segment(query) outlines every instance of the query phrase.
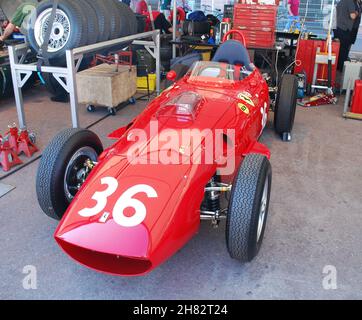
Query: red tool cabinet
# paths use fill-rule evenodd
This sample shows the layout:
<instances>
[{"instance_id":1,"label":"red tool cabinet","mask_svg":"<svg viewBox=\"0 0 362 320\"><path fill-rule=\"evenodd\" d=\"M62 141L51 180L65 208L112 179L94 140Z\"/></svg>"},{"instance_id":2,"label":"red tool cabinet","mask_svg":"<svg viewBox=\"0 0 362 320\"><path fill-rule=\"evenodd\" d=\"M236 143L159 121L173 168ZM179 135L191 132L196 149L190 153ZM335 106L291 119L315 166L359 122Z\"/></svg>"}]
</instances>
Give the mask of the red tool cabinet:
<instances>
[{"instance_id":1,"label":"red tool cabinet","mask_svg":"<svg viewBox=\"0 0 362 320\"><path fill-rule=\"evenodd\" d=\"M351 108L351 112L354 113L358 114L362 114L362 80L356 80L355 85L352 102Z\"/></svg>"},{"instance_id":2,"label":"red tool cabinet","mask_svg":"<svg viewBox=\"0 0 362 320\"><path fill-rule=\"evenodd\" d=\"M327 44L325 40L300 40L298 44L297 54L296 59L298 63L296 65L294 69L294 73L297 74L305 72L307 77L307 84L312 84L313 79L313 75L317 50L319 46L321 52L326 52L327 47L326 46ZM328 68L326 67L320 66L318 72L317 79L328 79ZM334 41L332 45L332 51L336 56L336 61L338 61L340 46L339 42ZM332 85L335 86L336 75L337 69L337 63L332 66Z\"/></svg>"},{"instance_id":3,"label":"red tool cabinet","mask_svg":"<svg viewBox=\"0 0 362 320\"><path fill-rule=\"evenodd\" d=\"M275 43L275 32L277 16L277 5L244 4L240 3L234 5L234 15L233 28L242 31L246 39L247 47L258 48L266 48L273 47ZM233 37L238 40L238 34Z\"/></svg>"}]
</instances>

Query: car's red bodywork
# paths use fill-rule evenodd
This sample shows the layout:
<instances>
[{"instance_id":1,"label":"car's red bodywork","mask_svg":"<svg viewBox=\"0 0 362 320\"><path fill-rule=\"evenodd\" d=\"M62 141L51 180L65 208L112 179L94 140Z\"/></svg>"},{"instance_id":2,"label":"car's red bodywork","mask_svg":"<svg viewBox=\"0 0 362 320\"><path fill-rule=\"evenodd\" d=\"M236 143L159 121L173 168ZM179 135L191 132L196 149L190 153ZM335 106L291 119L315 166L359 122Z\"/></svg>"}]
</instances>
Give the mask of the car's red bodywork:
<instances>
[{"instance_id":1,"label":"car's red bodywork","mask_svg":"<svg viewBox=\"0 0 362 320\"><path fill-rule=\"evenodd\" d=\"M268 148L257 142L264 128L269 107L269 95L268 86L257 68L246 78L239 81L208 81L204 78L192 79L189 74L180 80L154 100L140 116L128 127L119 129L109 136L118 141L100 156L99 162L69 207L55 233L55 239L66 253L80 263L95 270L111 274L130 276L146 274L168 259L187 243L198 231L200 223L200 206L204 197L204 189L218 168L218 163L208 164L130 164L126 155L133 142L126 141L130 130L141 129L148 131L151 121L157 118L159 123L158 132L151 133L148 143L163 131L171 128L177 131L185 128L202 130L207 129L234 129L236 134L235 149L236 162L234 174L221 177L224 182L231 183L242 159L249 153L260 153L270 158ZM141 201L147 209L147 215L140 225L129 227L121 226L115 222L112 214L100 223L103 212L111 213L119 197L130 188L145 183L157 191L157 199L142 192L133 197ZM188 121L170 116L160 117L160 107L184 92L196 92L201 98L196 116ZM112 177L118 180L118 190L108 197L106 207L99 214L92 217L83 217L79 213L82 209L94 207L98 202L92 199L95 193L106 189L100 180L105 177ZM132 211L124 213L132 217ZM251 102L246 97L251 97Z\"/></svg>"}]
</instances>

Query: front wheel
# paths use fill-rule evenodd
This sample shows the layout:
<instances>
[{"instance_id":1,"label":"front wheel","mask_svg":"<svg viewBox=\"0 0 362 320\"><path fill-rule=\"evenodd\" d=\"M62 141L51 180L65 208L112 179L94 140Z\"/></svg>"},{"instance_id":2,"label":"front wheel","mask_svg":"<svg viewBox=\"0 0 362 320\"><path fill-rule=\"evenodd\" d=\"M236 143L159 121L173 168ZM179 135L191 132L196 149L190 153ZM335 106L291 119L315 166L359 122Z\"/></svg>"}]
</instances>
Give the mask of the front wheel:
<instances>
[{"instance_id":1,"label":"front wheel","mask_svg":"<svg viewBox=\"0 0 362 320\"><path fill-rule=\"evenodd\" d=\"M93 105L87 105L87 111L91 113L95 112L96 110L95 106Z\"/></svg>"},{"instance_id":2,"label":"front wheel","mask_svg":"<svg viewBox=\"0 0 362 320\"><path fill-rule=\"evenodd\" d=\"M246 156L240 168L233 185L227 218L226 227L226 241L228 250L231 257L242 262L249 262L258 254L262 243L268 214L272 177L272 172L269 160L264 156L257 154L252 154Z\"/></svg>"},{"instance_id":3,"label":"front wheel","mask_svg":"<svg viewBox=\"0 0 362 320\"><path fill-rule=\"evenodd\" d=\"M60 220L71 202L85 181L91 171L92 163L96 162L99 156L103 151L102 143L96 134L91 131L83 129L66 129L56 136L45 150L40 163L37 174L36 188L39 205L46 215L56 220Z\"/></svg>"},{"instance_id":4,"label":"front wheel","mask_svg":"<svg viewBox=\"0 0 362 320\"><path fill-rule=\"evenodd\" d=\"M117 112L117 108L109 108L108 111L109 115L114 116L116 116Z\"/></svg>"}]
</instances>

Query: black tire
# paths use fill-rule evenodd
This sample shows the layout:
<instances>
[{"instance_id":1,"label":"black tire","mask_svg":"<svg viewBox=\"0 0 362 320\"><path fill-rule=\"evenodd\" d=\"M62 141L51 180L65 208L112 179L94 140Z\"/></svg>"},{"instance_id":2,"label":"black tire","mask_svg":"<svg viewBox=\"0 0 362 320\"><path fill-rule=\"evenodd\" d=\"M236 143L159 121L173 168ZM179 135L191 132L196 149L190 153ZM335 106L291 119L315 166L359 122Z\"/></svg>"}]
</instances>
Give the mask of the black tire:
<instances>
[{"instance_id":1,"label":"black tire","mask_svg":"<svg viewBox=\"0 0 362 320\"><path fill-rule=\"evenodd\" d=\"M130 15L128 15L129 19L130 29L130 35L133 35L138 33L138 22L135 14L127 5L123 4L126 8L126 12Z\"/></svg>"},{"instance_id":2,"label":"black tire","mask_svg":"<svg viewBox=\"0 0 362 320\"><path fill-rule=\"evenodd\" d=\"M160 57L161 61L165 61L170 62L170 61L172 58L172 47L170 46L166 46L168 47L161 47L160 50Z\"/></svg>"},{"instance_id":3,"label":"black tire","mask_svg":"<svg viewBox=\"0 0 362 320\"><path fill-rule=\"evenodd\" d=\"M51 73L47 73L42 73L43 80L44 78L45 83L44 85L48 92L55 96L68 94L67 93L67 92L58 82ZM78 71L82 71L88 68L93 58L85 56L82 60L81 64ZM62 58L56 58L58 59L53 59L51 65L54 66L61 67L65 67L66 65Z\"/></svg>"},{"instance_id":4,"label":"black tire","mask_svg":"<svg viewBox=\"0 0 362 320\"><path fill-rule=\"evenodd\" d=\"M130 7L125 4L121 2L118 2L118 6L120 11L121 18L124 22L125 26L122 28L125 28L125 32L124 30L123 33L121 29L121 36L123 36L132 35L137 33L138 25L137 19L135 14L134 13L130 8Z\"/></svg>"},{"instance_id":5,"label":"black tire","mask_svg":"<svg viewBox=\"0 0 362 320\"><path fill-rule=\"evenodd\" d=\"M52 74L48 73L42 73L42 76L45 82L45 87L52 95L57 96L61 94L66 94L66 91L58 82L53 76Z\"/></svg>"},{"instance_id":6,"label":"black tire","mask_svg":"<svg viewBox=\"0 0 362 320\"><path fill-rule=\"evenodd\" d=\"M37 173L36 188L39 205L46 215L56 220L60 220L64 214L70 203L67 197L64 185L64 181L68 164L77 151L84 147L88 147L94 150L98 156L103 150L102 143L96 134L91 131L83 129L66 129L58 134L44 151Z\"/></svg>"},{"instance_id":7,"label":"black tire","mask_svg":"<svg viewBox=\"0 0 362 320\"><path fill-rule=\"evenodd\" d=\"M275 117L274 120L274 124L275 130L278 134L291 133L294 125L295 116L296 112L297 101L298 87L298 81L295 75L286 74L283 77L280 84L277 96L274 113Z\"/></svg>"},{"instance_id":8,"label":"black tire","mask_svg":"<svg viewBox=\"0 0 362 320\"><path fill-rule=\"evenodd\" d=\"M117 3L115 1L117 0L104 0L105 5L107 9L108 14L108 18L110 25L110 29L109 40L115 39L118 38L121 32L120 16Z\"/></svg>"},{"instance_id":9,"label":"black tire","mask_svg":"<svg viewBox=\"0 0 362 320\"><path fill-rule=\"evenodd\" d=\"M95 10L98 22L98 33L97 42L101 42L106 41L109 39L110 31L110 24L108 20L108 13L107 9L103 0L87 0L87 1L93 8Z\"/></svg>"},{"instance_id":10,"label":"black tire","mask_svg":"<svg viewBox=\"0 0 362 320\"><path fill-rule=\"evenodd\" d=\"M70 34L66 44L60 49L54 52L48 53L49 59L53 59L65 56L65 52L66 50L75 48L86 44L88 31L88 27L85 16L83 14L82 9L78 3L74 1L60 0L58 6L59 9L63 11L66 15L68 17L72 32ZM29 25L28 36L28 40L30 45L34 51L39 52L40 47L35 38L35 33L34 26L35 22L41 13L48 9L52 8L53 4L54 3L50 0L42 2L38 5L31 18L31 22Z\"/></svg>"},{"instance_id":11,"label":"black tire","mask_svg":"<svg viewBox=\"0 0 362 320\"><path fill-rule=\"evenodd\" d=\"M115 108L109 108L108 111L109 115L114 116L116 116L117 112L117 109Z\"/></svg>"},{"instance_id":12,"label":"black tire","mask_svg":"<svg viewBox=\"0 0 362 320\"><path fill-rule=\"evenodd\" d=\"M87 111L91 113L95 112L96 110L95 106L93 105L87 105Z\"/></svg>"},{"instance_id":13,"label":"black tire","mask_svg":"<svg viewBox=\"0 0 362 320\"><path fill-rule=\"evenodd\" d=\"M77 3L82 7L83 11L83 15L84 15L86 19L88 32L86 45L90 45L96 43L98 40L99 34L99 30L97 13L93 7L93 6L89 3L93 1L87 0L78 0Z\"/></svg>"},{"instance_id":14,"label":"black tire","mask_svg":"<svg viewBox=\"0 0 362 320\"><path fill-rule=\"evenodd\" d=\"M172 41L172 34L161 34L160 37L160 41L161 47L168 47L173 46L169 43Z\"/></svg>"},{"instance_id":15,"label":"black tire","mask_svg":"<svg viewBox=\"0 0 362 320\"><path fill-rule=\"evenodd\" d=\"M118 17L120 25L120 32L117 37L119 38L122 37L128 36L130 33L130 24L128 16L126 12L122 6L121 5L123 4L115 0L115 3L117 7L118 13Z\"/></svg>"},{"instance_id":16,"label":"black tire","mask_svg":"<svg viewBox=\"0 0 362 320\"><path fill-rule=\"evenodd\" d=\"M208 21L197 21L185 20L183 27L183 33L186 35L200 35L209 34L210 32L211 25L210 24Z\"/></svg>"},{"instance_id":17,"label":"black tire","mask_svg":"<svg viewBox=\"0 0 362 320\"><path fill-rule=\"evenodd\" d=\"M269 205L272 176L271 166L269 160L264 156L257 154L252 154L246 156L235 179L231 195L226 225L226 241L228 251L231 257L242 262L249 262L259 253L263 239L267 218ZM264 191L267 187L266 196L265 213L263 223L260 223L260 232L258 232L259 223L259 219ZM268 186L266 187L266 181L268 181Z\"/></svg>"},{"instance_id":18,"label":"black tire","mask_svg":"<svg viewBox=\"0 0 362 320\"><path fill-rule=\"evenodd\" d=\"M137 33L141 33L145 32L146 26L146 16L139 14L135 14L136 19L137 23Z\"/></svg>"},{"instance_id":19,"label":"black tire","mask_svg":"<svg viewBox=\"0 0 362 320\"><path fill-rule=\"evenodd\" d=\"M170 61L172 58L172 46L170 43L171 40L172 42L172 35L166 34L165 35L161 35L160 40L160 46L161 44L160 53L160 58L162 62L170 62Z\"/></svg>"},{"instance_id":20,"label":"black tire","mask_svg":"<svg viewBox=\"0 0 362 320\"><path fill-rule=\"evenodd\" d=\"M11 73L11 69L9 65L8 66L4 65L6 66L0 67L0 98L3 97L7 97L12 95L13 93L13 89Z\"/></svg>"},{"instance_id":21,"label":"black tire","mask_svg":"<svg viewBox=\"0 0 362 320\"><path fill-rule=\"evenodd\" d=\"M1 67L0 69L0 97L1 99L4 95L6 88L6 76Z\"/></svg>"}]
</instances>

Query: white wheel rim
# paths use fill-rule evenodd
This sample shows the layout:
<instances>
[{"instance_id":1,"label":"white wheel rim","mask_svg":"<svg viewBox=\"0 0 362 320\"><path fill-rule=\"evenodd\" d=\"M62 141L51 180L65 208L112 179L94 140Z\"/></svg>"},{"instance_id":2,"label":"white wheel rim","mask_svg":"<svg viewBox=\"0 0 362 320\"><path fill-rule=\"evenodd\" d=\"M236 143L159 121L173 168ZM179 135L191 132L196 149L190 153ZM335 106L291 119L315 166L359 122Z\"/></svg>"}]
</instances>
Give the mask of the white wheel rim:
<instances>
[{"instance_id":1,"label":"white wheel rim","mask_svg":"<svg viewBox=\"0 0 362 320\"><path fill-rule=\"evenodd\" d=\"M67 15L61 9L57 9L56 12L54 22L49 41L48 52L52 53L60 50L65 47L69 40L71 32L71 26L70 21ZM50 8L43 11L38 17L34 25L34 34L37 45L40 47L43 45L44 39L49 27L50 19L52 8Z\"/></svg>"},{"instance_id":2,"label":"white wheel rim","mask_svg":"<svg viewBox=\"0 0 362 320\"><path fill-rule=\"evenodd\" d=\"M257 237L257 243L259 242L262 235L262 233L266 217L267 211L268 198L269 188L269 180L267 176L265 183L261 201L259 216L258 222Z\"/></svg>"}]
</instances>

